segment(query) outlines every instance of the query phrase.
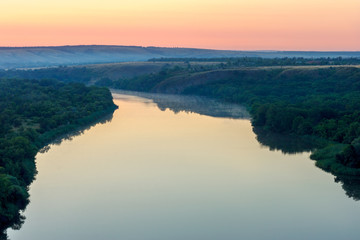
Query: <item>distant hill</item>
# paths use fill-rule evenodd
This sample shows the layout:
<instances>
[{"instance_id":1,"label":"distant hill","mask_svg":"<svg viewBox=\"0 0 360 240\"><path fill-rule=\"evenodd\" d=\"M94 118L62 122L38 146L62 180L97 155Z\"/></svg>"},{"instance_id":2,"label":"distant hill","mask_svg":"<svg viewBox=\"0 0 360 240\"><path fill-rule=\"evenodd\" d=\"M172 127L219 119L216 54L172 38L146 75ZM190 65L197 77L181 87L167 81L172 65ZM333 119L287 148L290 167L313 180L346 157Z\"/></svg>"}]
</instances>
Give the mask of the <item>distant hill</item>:
<instances>
[{"instance_id":1,"label":"distant hill","mask_svg":"<svg viewBox=\"0 0 360 240\"><path fill-rule=\"evenodd\" d=\"M146 61L152 58L207 58L230 57L261 57L265 58L288 57L321 58L319 57L344 57L342 58L355 57L360 58L360 52L312 52L290 51L239 51L217 50L186 48L138 47L140 46L117 46L85 45L83 46L69 46L47 47L0 47L0 69L19 68L32 68L53 66L66 65L75 65L101 63L128 62L135 61Z\"/></svg>"}]
</instances>

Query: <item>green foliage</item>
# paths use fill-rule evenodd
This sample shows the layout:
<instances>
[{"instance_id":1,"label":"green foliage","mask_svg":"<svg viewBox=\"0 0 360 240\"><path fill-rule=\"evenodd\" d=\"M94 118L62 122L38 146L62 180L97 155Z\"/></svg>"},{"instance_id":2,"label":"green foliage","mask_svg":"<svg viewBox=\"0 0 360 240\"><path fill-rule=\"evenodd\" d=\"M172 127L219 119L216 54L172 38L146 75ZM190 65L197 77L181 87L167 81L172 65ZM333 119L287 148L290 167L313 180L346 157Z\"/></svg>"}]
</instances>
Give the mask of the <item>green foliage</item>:
<instances>
[{"instance_id":1,"label":"green foliage","mask_svg":"<svg viewBox=\"0 0 360 240\"><path fill-rule=\"evenodd\" d=\"M64 82L79 82L86 83L90 81L94 74L89 68L83 67L70 67L58 66L60 67L46 68L33 69L23 70L9 70L5 71L0 69L0 78L11 78L32 79L56 79L60 80Z\"/></svg>"},{"instance_id":2,"label":"green foliage","mask_svg":"<svg viewBox=\"0 0 360 240\"><path fill-rule=\"evenodd\" d=\"M336 155L336 160L343 165L348 167L355 168L360 168L360 156L357 154L355 149L353 145L348 145L341 153Z\"/></svg>"},{"instance_id":3,"label":"green foliage","mask_svg":"<svg viewBox=\"0 0 360 240\"><path fill-rule=\"evenodd\" d=\"M360 58L340 58L342 57L334 58L309 58L295 57L291 58L287 57L281 58L272 58L250 57L235 57L231 58L152 58L147 61L154 62L183 62L187 63L194 62L219 62L223 63L224 67L253 66L300 66L323 65L343 65L360 64Z\"/></svg>"},{"instance_id":4,"label":"green foliage","mask_svg":"<svg viewBox=\"0 0 360 240\"><path fill-rule=\"evenodd\" d=\"M113 81L111 85L109 86L120 89L124 89L138 91L143 91L148 92L153 90L153 87L165 80L170 78L173 76L181 76L184 72L186 75L186 70L178 66L172 67L172 68L166 64L158 73L152 74L144 75L130 79L120 79L117 81Z\"/></svg>"},{"instance_id":5,"label":"green foliage","mask_svg":"<svg viewBox=\"0 0 360 240\"><path fill-rule=\"evenodd\" d=\"M30 202L28 199L29 195L26 190L18 181L15 177L5 174L0 174L0 225L1 227L10 225L9 223L13 224L16 223L17 224L21 223L22 217L20 216L19 209L25 209L26 205Z\"/></svg>"},{"instance_id":6,"label":"green foliage","mask_svg":"<svg viewBox=\"0 0 360 240\"><path fill-rule=\"evenodd\" d=\"M188 87L183 92L189 94L198 94L238 103L244 103L248 105L252 114L254 126L262 126L272 131L282 133L290 133L302 135L313 134L331 140L343 143L349 143L360 135L360 103L360 68L326 68L324 69L288 69L250 70L239 70L237 74L229 74L227 79L219 79L215 81Z\"/></svg>"},{"instance_id":7,"label":"green foliage","mask_svg":"<svg viewBox=\"0 0 360 240\"><path fill-rule=\"evenodd\" d=\"M206 71L187 68L170 68L160 74L154 74L129 80L120 80L115 83L114 87L131 90L200 95L219 99L224 101L243 104L247 105L252 115L252 126L263 128L268 131L284 134L309 135L326 139L337 143L348 144L360 137L360 68L352 67L331 67L255 68L248 68L228 69L225 65L225 69ZM336 154L332 156L332 160L319 162L327 169L336 170L359 167L352 152L348 148L343 154L342 160L336 161ZM304 59L286 59L279 60L249 59L238 59L239 63L243 62L252 63L256 65L281 63L294 64L298 60L302 63ZM334 59L339 63L344 59ZM323 59L325 64L330 59ZM228 64L232 61L238 61L233 58ZM326 166L331 163L333 167ZM340 153L338 159L342 158Z\"/></svg>"},{"instance_id":8,"label":"green foliage","mask_svg":"<svg viewBox=\"0 0 360 240\"><path fill-rule=\"evenodd\" d=\"M336 156L342 154L349 145L344 144L340 144L332 143L334 144L329 144L325 147L317 150L311 154L310 158L314 160L316 160L316 166L317 166L325 170L333 173L337 175L338 176L359 176L360 174L360 169L351 167L350 166L346 166L338 161Z\"/></svg>"},{"instance_id":9,"label":"green foliage","mask_svg":"<svg viewBox=\"0 0 360 240\"><path fill-rule=\"evenodd\" d=\"M51 80L36 80L0 79L0 233L9 227L19 228L24 220L19 211L24 209L29 201L27 191L29 184L33 181L36 171L34 158L38 150L56 138L77 128L93 121L116 108L113 102L110 91L106 88L88 87L80 83L73 83L67 84Z\"/></svg>"},{"instance_id":10,"label":"green foliage","mask_svg":"<svg viewBox=\"0 0 360 240\"><path fill-rule=\"evenodd\" d=\"M343 165L348 167L353 168L359 169L360 167L360 137L358 138L357 138L350 144L345 147L343 151L337 154L336 155L336 160Z\"/></svg>"}]
</instances>

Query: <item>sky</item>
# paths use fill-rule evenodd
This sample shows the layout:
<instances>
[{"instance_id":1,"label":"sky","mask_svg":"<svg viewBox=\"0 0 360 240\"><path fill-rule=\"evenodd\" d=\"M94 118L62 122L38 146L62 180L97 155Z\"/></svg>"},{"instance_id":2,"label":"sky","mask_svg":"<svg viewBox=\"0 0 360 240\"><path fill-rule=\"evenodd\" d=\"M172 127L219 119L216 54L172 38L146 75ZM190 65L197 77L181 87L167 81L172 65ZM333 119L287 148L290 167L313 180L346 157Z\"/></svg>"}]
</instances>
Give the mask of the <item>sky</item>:
<instances>
[{"instance_id":1,"label":"sky","mask_svg":"<svg viewBox=\"0 0 360 240\"><path fill-rule=\"evenodd\" d=\"M119 45L173 47L188 47L218 49L245 50L285 50L360 51L360 0L216 0L60 0L0 0L0 46L48 46L71 45Z\"/></svg>"}]
</instances>

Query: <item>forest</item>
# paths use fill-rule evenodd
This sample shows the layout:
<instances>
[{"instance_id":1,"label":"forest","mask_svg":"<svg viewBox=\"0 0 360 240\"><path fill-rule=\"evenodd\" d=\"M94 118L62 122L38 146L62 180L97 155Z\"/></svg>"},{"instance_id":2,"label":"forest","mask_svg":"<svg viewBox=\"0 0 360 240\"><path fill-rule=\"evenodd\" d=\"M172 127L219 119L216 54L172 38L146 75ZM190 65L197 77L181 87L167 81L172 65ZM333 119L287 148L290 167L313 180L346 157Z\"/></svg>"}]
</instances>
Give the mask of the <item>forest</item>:
<instances>
[{"instance_id":1,"label":"forest","mask_svg":"<svg viewBox=\"0 0 360 240\"><path fill-rule=\"evenodd\" d=\"M57 67L31 68L27 69L0 69L0 78L44 79L56 79L65 82L81 82L87 84L92 84L96 82L100 82L105 86L110 84L108 80L113 81L125 79L131 80L142 76L147 77L153 74L163 74L171 69L186 69L186 72L191 73L223 69L230 69L268 67L283 67L296 66L300 67L321 66L325 66L360 65L360 58L305 58L299 57L271 58L249 57L226 58L154 58L144 62L113 63L111 64L99 64L72 66L61 65Z\"/></svg>"},{"instance_id":2,"label":"forest","mask_svg":"<svg viewBox=\"0 0 360 240\"><path fill-rule=\"evenodd\" d=\"M102 65L96 68L87 66L50 68L27 70L16 70L0 71L0 76L7 77L32 78L37 79L52 78L67 82L80 82L119 89L148 92L181 94L206 96L228 102L245 104L251 113L253 126L259 128L276 133L305 136L312 136L324 139L328 142L326 150L318 149L312 156L318 166L334 173L348 175L360 175L360 147L358 143L360 134L360 77L359 58L303 58L299 57L289 58L273 58L242 57L238 58L154 58L145 63L106 66Z\"/></svg>"},{"instance_id":3,"label":"forest","mask_svg":"<svg viewBox=\"0 0 360 240\"><path fill-rule=\"evenodd\" d=\"M194 62L213 62L224 63L220 65L223 67L237 67L244 66L248 67L271 66L303 66L326 65L356 65L360 64L360 59L355 57L347 58L338 57L336 58L325 57L319 58L287 57L277 58L247 57L231 57L229 58L154 58L147 60L150 62L183 62L187 63Z\"/></svg>"},{"instance_id":4,"label":"forest","mask_svg":"<svg viewBox=\"0 0 360 240\"><path fill-rule=\"evenodd\" d=\"M54 80L31 80L9 79L0 79L0 239L6 239L5 231L8 227L19 228L24 220L19 210L24 210L29 202L28 188L36 175L35 156L39 150L54 140L68 133L93 122L108 114L112 113L117 107L113 102L109 89L98 87L87 87L81 83L65 83Z\"/></svg>"},{"instance_id":5,"label":"forest","mask_svg":"<svg viewBox=\"0 0 360 240\"><path fill-rule=\"evenodd\" d=\"M151 74L131 79L120 79L116 81L107 82L106 85L111 87L129 90L153 92L198 95L219 99L228 102L245 104L251 113L253 126L276 133L305 136L313 136L327 140L326 148L314 152L312 158L317 160L317 166L336 174L353 175L360 175L360 68L346 66L332 67L313 67L255 68L223 69L201 71L190 68L182 68L177 66L165 69L156 74ZM97 83L103 85L101 81Z\"/></svg>"}]
</instances>

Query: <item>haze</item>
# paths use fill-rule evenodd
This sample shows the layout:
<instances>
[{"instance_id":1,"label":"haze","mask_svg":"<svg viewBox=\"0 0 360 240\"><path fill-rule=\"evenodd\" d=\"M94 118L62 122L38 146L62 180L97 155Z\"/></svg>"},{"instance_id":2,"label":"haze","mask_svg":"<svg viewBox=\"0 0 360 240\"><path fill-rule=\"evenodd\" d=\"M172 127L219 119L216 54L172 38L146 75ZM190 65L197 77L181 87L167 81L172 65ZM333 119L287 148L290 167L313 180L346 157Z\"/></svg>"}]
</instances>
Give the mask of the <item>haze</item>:
<instances>
[{"instance_id":1,"label":"haze","mask_svg":"<svg viewBox=\"0 0 360 240\"><path fill-rule=\"evenodd\" d=\"M205 0L192 1L188 0L154 0L150 1L142 0L133 1L127 0L120 1L112 0L97 1L93 0L56 0L52 1L38 0L29 1L23 0L3 0L0 6L0 46L46 46L92 44L117 45L159 46L170 47L190 47L220 49L247 50L306 50L353 51L360 50L360 0L345 0L341 1L329 0L305 0L301 1L287 0L225 0L221 1Z\"/></svg>"}]
</instances>

